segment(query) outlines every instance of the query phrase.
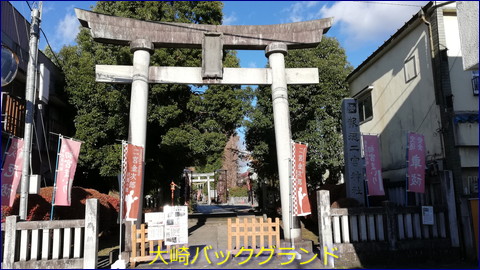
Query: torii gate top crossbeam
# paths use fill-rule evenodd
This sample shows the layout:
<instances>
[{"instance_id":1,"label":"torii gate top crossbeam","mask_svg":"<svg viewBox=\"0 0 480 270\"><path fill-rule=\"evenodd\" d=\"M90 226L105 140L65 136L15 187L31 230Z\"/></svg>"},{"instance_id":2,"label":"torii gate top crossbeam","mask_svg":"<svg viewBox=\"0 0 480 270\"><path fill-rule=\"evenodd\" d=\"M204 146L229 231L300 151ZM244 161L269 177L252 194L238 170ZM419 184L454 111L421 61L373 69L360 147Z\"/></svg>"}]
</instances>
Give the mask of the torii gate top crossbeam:
<instances>
[{"instance_id":1,"label":"torii gate top crossbeam","mask_svg":"<svg viewBox=\"0 0 480 270\"><path fill-rule=\"evenodd\" d=\"M281 42L286 44L289 49L295 49L315 47L319 44L324 33L328 31L334 18L329 18L293 23L270 25L239 25L235 26L225 25L210 25L164 22L154 22L106 15L75 8L76 14L82 26L89 28L95 41L112 44L129 45L132 40L145 39L153 43L156 48L165 47L194 48L201 48L204 34L210 32L223 33L223 44L225 49L263 50L269 44L273 42Z\"/></svg>"}]
</instances>

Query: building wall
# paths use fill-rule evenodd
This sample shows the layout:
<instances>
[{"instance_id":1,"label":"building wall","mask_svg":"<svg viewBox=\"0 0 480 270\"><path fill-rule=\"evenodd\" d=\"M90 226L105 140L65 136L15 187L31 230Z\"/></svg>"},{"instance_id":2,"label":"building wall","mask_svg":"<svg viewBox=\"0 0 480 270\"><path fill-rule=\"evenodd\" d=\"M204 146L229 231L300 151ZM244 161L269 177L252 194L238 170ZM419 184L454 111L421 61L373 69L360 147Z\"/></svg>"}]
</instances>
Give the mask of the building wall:
<instances>
[{"instance_id":1,"label":"building wall","mask_svg":"<svg viewBox=\"0 0 480 270\"><path fill-rule=\"evenodd\" d=\"M453 109L456 114L468 112L478 113L478 96L473 95L473 91L471 82L472 76L472 71L463 71L462 51L460 43L460 36L457 17L455 11L445 10L443 16L446 44L450 75L451 89L453 97ZM455 123L455 142L459 149L462 168L469 167L478 167L479 158L478 157L478 140L479 136L478 127L478 123L460 123Z\"/></svg>"},{"instance_id":2,"label":"building wall","mask_svg":"<svg viewBox=\"0 0 480 270\"><path fill-rule=\"evenodd\" d=\"M462 52L466 57L462 58L463 62L463 68L471 70L478 70L479 62L479 55L478 51L479 47L479 1L458 1L456 4L458 11L458 17L460 32L460 38L462 46Z\"/></svg>"},{"instance_id":3,"label":"building wall","mask_svg":"<svg viewBox=\"0 0 480 270\"><path fill-rule=\"evenodd\" d=\"M446 46L448 58L451 84L453 97L454 112L461 112L478 111L478 96L474 96L471 82L472 78L472 71L463 71L462 56L462 52L460 44L460 37L456 12L445 12L443 17L445 30Z\"/></svg>"},{"instance_id":4,"label":"building wall","mask_svg":"<svg viewBox=\"0 0 480 270\"><path fill-rule=\"evenodd\" d=\"M427 153L433 157L439 158L443 157L441 138L439 133L440 123L439 109L435 101L434 84L432 70L430 45L427 26L418 22L413 25L413 29L403 37L398 39L398 43L394 44L369 67L350 83L350 95L354 97L369 84L373 86L372 92L373 119L360 125L361 133L371 133L380 135L383 176L393 181L405 181L406 153L406 133L410 131L424 134L426 141Z\"/></svg>"}]
</instances>

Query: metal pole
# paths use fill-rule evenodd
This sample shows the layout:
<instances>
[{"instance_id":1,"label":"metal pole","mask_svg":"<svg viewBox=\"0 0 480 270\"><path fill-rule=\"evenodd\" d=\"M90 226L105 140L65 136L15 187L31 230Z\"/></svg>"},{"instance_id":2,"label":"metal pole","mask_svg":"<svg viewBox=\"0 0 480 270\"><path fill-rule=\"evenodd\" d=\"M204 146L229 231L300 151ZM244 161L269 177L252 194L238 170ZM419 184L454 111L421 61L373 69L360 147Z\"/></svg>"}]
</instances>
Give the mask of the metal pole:
<instances>
[{"instance_id":1,"label":"metal pole","mask_svg":"<svg viewBox=\"0 0 480 270\"><path fill-rule=\"evenodd\" d=\"M51 209L50 220L54 219L53 218L54 212L54 208L56 189L56 184L58 169L58 162L60 153L60 149L61 143L62 135L59 135L59 137L57 149L56 165L55 169L56 168L54 176L54 185L52 193L52 198L51 205L52 203Z\"/></svg>"},{"instance_id":2,"label":"metal pole","mask_svg":"<svg viewBox=\"0 0 480 270\"><path fill-rule=\"evenodd\" d=\"M124 177L125 177L124 173L125 163L124 165L125 159L125 152L124 154L126 142L122 140L122 160L121 173L119 189L120 193L120 197L119 218L120 228L119 234L120 232L119 243L119 260L121 260L122 248L123 228L123 213L124 193L123 189L124 181Z\"/></svg>"},{"instance_id":3,"label":"metal pole","mask_svg":"<svg viewBox=\"0 0 480 270\"><path fill-rule=\"evenodd\" d=\"M207 204L209 205L211 204L210 193L210 176L208 176L207 179Z\"/></svg>"},{"instance_id":4,"label":"metal pole","mask_svg":"<svg viewBox=\"0 0 480 270\"><path fill-rule=\"evenodd\" d=\"M29 58L27 70L26 87L26 91L25 95L26 103L24 136L23 160L22 175L20 199L19 214L21 220L25 220L27 217L29 182L30 170L30 158L32 139L32 131L34 107L34 102L36 75L37 58L40 21L40 17L42 5L40 1L39 9L33 9L31 13L30 42L29 40Z\"/></svg>"},{"instance_id":5,"label":"metal pole","mask_svg":"<svg viewBox=\"0 0 480 270\"><path fill-rule=\"evenodd\" d=\"M408 206L408 176L409 158L409 136L408 131L406 135L407 138L406 143L407 141L406 152L406 170L405 190L405 206Z\"/></svg>"},{"instance_id":6,"label":"metal pole","mask_svg":"<svg viewBox=\"0 0 480 270\"><path fill-rule=\"evenodd\" d=\"M301 233L297 218L293 218L291 223L289 216L290 203L289 194L289 159L291 159L291 137L290 120L285 69L285 62L284 57L287 53L287 46L283 43L276 42L268 45L265 52L269 60L269 64L272 71L272 96L274 119L275 136L277 153L277 162L280 185L280 191L282 214L282 218L285 230L285 239L297 238L301 237ZM292 225L292 231L288 230Z\"/></svg>"}]
</instances>

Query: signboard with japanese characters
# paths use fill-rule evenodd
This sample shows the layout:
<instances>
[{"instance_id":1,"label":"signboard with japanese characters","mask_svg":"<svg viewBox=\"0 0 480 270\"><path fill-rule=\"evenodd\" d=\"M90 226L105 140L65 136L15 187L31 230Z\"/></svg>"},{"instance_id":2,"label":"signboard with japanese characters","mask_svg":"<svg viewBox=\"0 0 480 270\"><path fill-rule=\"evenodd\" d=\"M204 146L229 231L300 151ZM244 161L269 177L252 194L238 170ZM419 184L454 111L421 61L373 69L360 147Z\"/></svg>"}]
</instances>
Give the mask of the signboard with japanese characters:
<instances>
[{"instance_id":1,"label":"signboard with japanese characters","mask_svg":"<svg viewBox=\"0 0 480 270\"><path fill-rule=\"evenodd\" d=\"M365 163L367 184L368 190L368 196L384 196L385 194L383 184L381 161L379 147L379 139L377 135L363 135L363 143Z\"/></svg>"},{"instance_id":2,"label":"signboard with japanese characters","mask_svg":"<svg viewBox=\"0 0 480 270\"><path fill-rule=\"evenodd\" d=\"M308 193L306 181L306 165L307 145L298 143L292 142L292 157L293 155L292 164L292 188L293 210L293 216L306 216L312 213L311 212L310 203L308 197Z\"/></svg>"},{"instance_id":3,"label":"signboard with japanese characters","mask_svg":"<svg viewBox=\"0 0 480 270\"><path fill-rule=\"evenodd\" d=\"M424 193L425 187L425 158L426 156L424 136L420 134L412 133L408 133L408 143L407 147L408 149L407 171L408 187L407 191L411 192Z\"/></svg>"},{"instance_id":4,"label":"signboard with japanese characters","mask_svg":"<svg viewBox=\"0 0 480 270\"><path fill-rule=\"evenodd\" d=\"M71 191L75 173L81 146L81 142L75 141L74 140L61 137L61 146L59 154L58 165L56 175L56 184L54 202L54 206L71 206Z\"/></svg>"},{"instance_id":5,"label":"signboard with japanese characters","mask_svg":"<svg viewBox=\"0 0 480 270\"><path fill-rule=\"evenodd\" d=\"M344 145L345 175L345 181L347 197L355 199L362 205L365 205L365 189L363 169L363 163L361 158L360 141L361 136L359 126L359 116L357 103L355 99L345 98L342 102L342 129Z\"/></svg>"},{"instance_id":6,"label":"signboard with japanese characters","mask_svg":"<svg viewBox=\"0 0 480 270\"><path fill-rule=\"evenodd\" d=\"M164 206L165 226L165 245L169 245L188 244L188 206Z\"/></svg>"},{"instance_id":7,"label":"signboard with japanese characters","mask_svg":"<svg viewBox=\"0 0 480 270\"><path fill-rule=\"evenodd\" d=\"M23 161L23 147L24 141L20 138L11 138L10 146L8 150L5 154L5 161L2 168L2 174L1 181L2 187L1 191L2 201L2 206L7 205L11 207L13 205L20 180L22 175Z\"/></svg>"},{"instance_id":8,"label":"signboard with japanese characters","mask_svg":"<svg viewBox=\"0 0 480 270\"><path fill-rule=\"evenodd\" d=\"M151 212L149 213L145 213L145 222L147 223L148 227L148 240L164 240L164 232L165 222L164 213L162 212Z\"/></svg>"},{"instance_id":9,"label":"signboard with japanese characters","mask_svg":"<svg viewBox=\"0 0 480 270\"><path fill-rule=\"evenodd\" d=\"M140 192L142 180L143 162L143 149L141 146L137 146L130 144L124 144L123 169L123 176L124 208L124 216L127 221L133 221L137 220L139 205Z\"/></svg>"}]
</instances>

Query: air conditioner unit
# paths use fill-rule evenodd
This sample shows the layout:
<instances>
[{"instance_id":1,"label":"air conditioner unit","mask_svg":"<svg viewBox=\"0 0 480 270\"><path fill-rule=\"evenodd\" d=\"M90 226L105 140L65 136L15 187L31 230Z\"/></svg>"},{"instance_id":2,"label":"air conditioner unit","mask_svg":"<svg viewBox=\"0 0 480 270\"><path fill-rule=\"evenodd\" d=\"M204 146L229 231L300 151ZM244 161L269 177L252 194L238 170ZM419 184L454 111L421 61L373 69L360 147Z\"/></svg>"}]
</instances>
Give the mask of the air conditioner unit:
<instances>
[{"instance_id":1,"label":"air conditioner unit","mask_svg":"<svg viewBox=\"0 0 480 270\"><path fill-rule=\"evenodd\" d=\"M29 188L29 194L39 194L40 188L40 182L41 176L39 175L30 175Z\"/></svg>"},{"instance_id":2,"label":"air conditioner unit","mask_svg":"<svg viewBox=\"0 0 480 270\"><path fill-rule=\"evenodd\" d=\"M39 96L38 98L42 101L46 103L48 103L49 98L50 82L50 72L45 66L42 62L39 67Z\"/></svg>"}]
</instances>

